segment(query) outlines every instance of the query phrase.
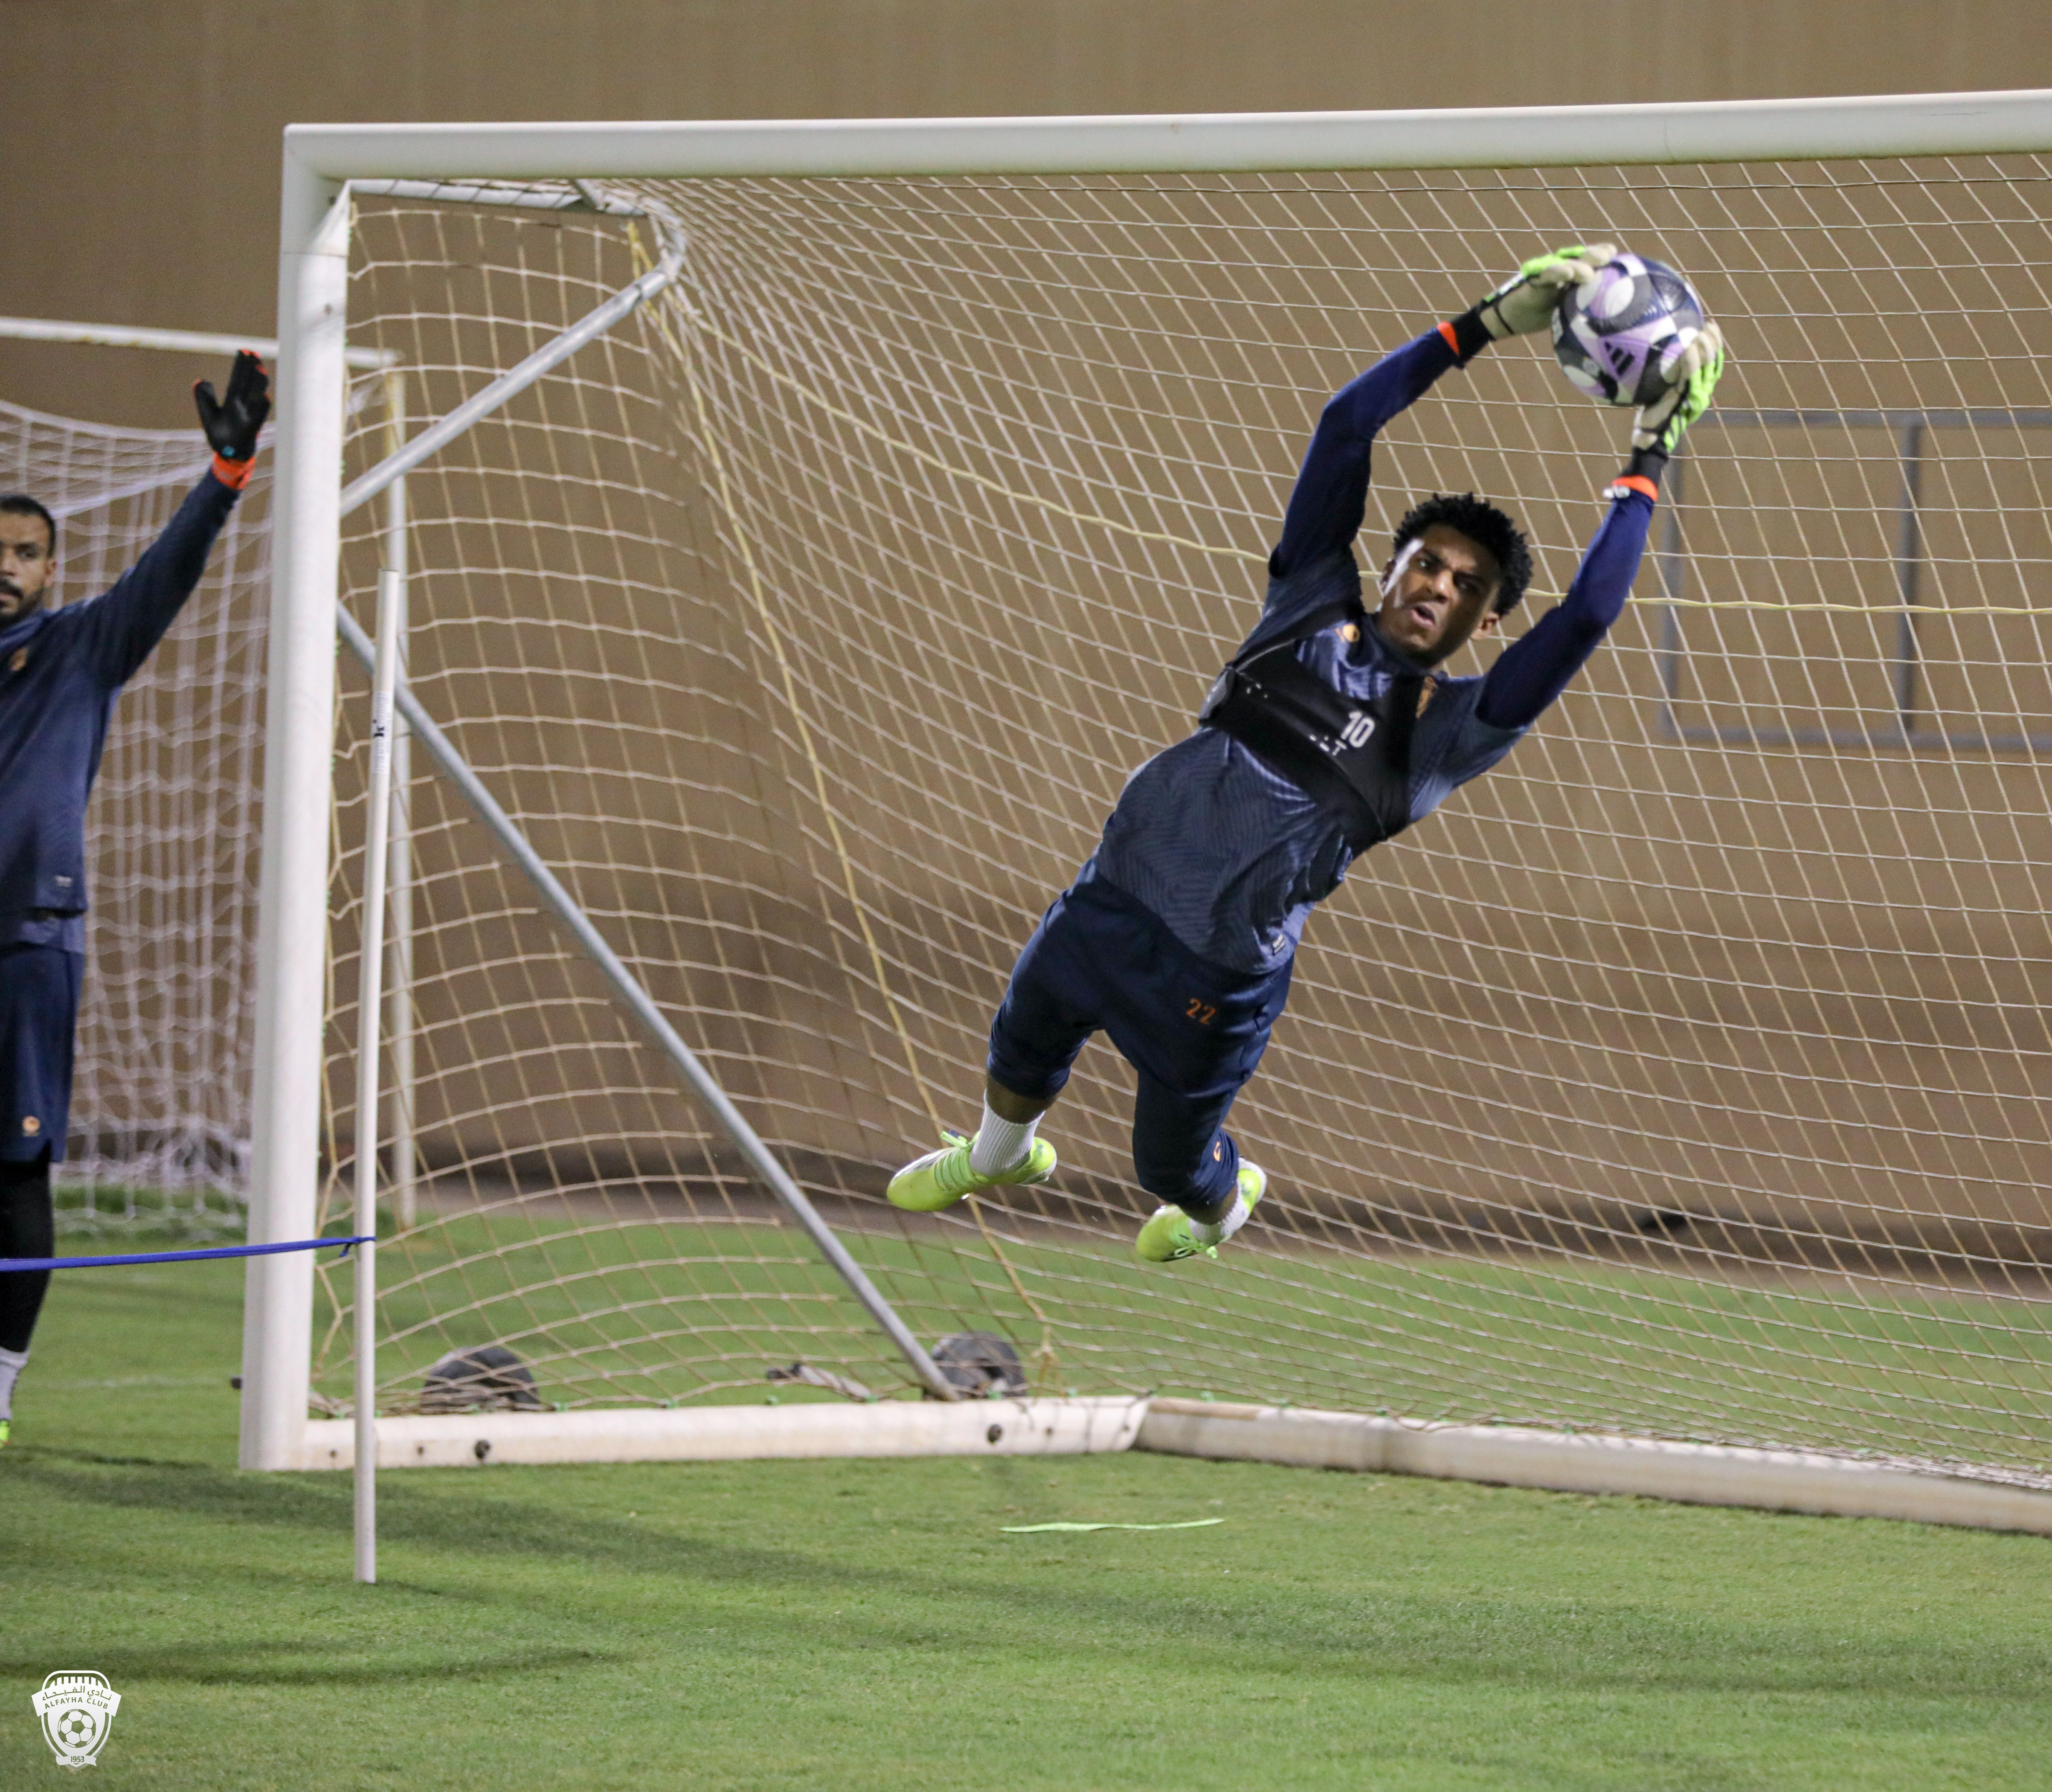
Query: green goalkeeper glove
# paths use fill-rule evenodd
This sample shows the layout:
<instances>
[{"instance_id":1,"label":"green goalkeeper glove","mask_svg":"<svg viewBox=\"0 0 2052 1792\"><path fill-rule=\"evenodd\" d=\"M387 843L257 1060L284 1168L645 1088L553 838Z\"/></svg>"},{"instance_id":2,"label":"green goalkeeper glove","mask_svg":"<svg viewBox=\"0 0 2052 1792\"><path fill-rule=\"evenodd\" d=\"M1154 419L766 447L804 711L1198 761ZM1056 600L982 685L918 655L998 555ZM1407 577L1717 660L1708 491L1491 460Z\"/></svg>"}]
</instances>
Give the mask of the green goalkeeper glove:
<instances>
[{"instance_id":1,"label":"green goalkeeper glove","mask_svg":"<svg viewBox=\"0 0 2052 1792\"><path fill-rule=\"evenodd\" d=\"M1664 396L1638 411L1630 440L1635 459L1649 453L1666 457L1674 452L1684 432L1709 408L1712 395L1725 368L1725 357L1721 330L1715 322L1707 322L1682 351L1674 371L1674 382Z\"/></svg>"},{"instance_id":2,"label":"green goalkeeper glove","mask_svg":"<svg viewBox=\"0 0 2052 1792\"><path fill-rule=\"evenodd\" d=\"M1514 274L1486 296L1474 309L1492 340L1533 332L1547 326L1564 292L1571 284L1588 284L1619 253L1613 244L1600 243L1584 245L1571 245L1527 260Z\"/></svg>"}]
</instances>

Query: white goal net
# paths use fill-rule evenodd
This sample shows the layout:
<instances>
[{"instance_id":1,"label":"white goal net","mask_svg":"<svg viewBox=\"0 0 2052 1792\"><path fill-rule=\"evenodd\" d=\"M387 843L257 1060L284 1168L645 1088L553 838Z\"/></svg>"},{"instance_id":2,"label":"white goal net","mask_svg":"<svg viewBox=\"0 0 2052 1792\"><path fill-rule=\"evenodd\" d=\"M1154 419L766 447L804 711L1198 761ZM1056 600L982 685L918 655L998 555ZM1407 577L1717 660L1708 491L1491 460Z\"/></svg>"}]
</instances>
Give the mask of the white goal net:
<instances>
[{"instance_id":1,"label":"white goal net","mask_svg":"<svg viewBox=\"0 0 2052 1792\"><path fill-rule=\"evenodd\" d=\"M2052 173L2037 155L1903 162L1292 175L713 180L605 184L640 219L393 198L362 199L354 229L349 339L399 355L415 418L441 415L650 265L664 214L687 245L683 277L410 476L409 687L925 1343L971 1331L1008 1339L1036 1388L1167 1392L1874 1453L2033 1476L2048 1472L2046 995L2052 993L2045 582L2052 558ZM1310 927L1290 1011L1232 1120L1271 1193L1220 1264L1136 1265L1128 1070L1099 1041L1044 1127L1063 1160L1055 1184L913 1219L880 1198L891 1168L975 1118L988 1021L1033 920L1087 854L1128 771L1185 731L1209 680L1251 624L1297 461L1327 394L1544 245L1606 237L1686 269L1724 326L1735 364L1676 468L1632 606L1584 676L1504 765L1355 870ZM759 1398L767 1370L802 1362L881 1394L910 1386L906 1364L695 1104L446 782L417 751L408 782L407 1162L386 1165L416 1216L382 1254L384 1405L411 1410L436 1359L484 1343L517 1351L550 1404ZM1542 347L1510 345L1447 377L1380 445L1362 558L1420 494L1478 490L1521 519L1541 567L1514 637L1569 579L1622 451L1625 420L1575 395ZM367 680L347 657L340 701L325 1163L334 1214L350 1188ZM347 1394L347 1276L323 1269L315 1388ZM380 551L370 510L345 525L343 602L370 626ZM382 418L354 425L347 477L387 452Z\"/></svg>"}]
</instances>

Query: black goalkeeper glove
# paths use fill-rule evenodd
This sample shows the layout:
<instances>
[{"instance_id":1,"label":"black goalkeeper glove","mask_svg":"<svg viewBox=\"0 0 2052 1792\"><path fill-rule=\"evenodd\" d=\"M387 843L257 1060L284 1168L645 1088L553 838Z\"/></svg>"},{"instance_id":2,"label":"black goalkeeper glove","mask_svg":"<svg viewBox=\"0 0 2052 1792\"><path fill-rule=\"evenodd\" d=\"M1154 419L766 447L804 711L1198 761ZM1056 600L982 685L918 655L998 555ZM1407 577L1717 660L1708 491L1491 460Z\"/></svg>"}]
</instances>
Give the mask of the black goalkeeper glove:
<instances>
[{"instance_id":1,"label":"black goalkeeper glove","mask_svg":"<svg viewBox=\"0 0 2052 1792\"><path fill-rule=\"evenodd\" d=\"M260 432L270 412L269 382L258 356L245 350L237 354L230 374L225 401L217 399L211 382L202 379L194 385L194 398L203 430L217 457L215 472L223 482L239 489L247 480L256 449Z\"/></svg>"}]
</instances>

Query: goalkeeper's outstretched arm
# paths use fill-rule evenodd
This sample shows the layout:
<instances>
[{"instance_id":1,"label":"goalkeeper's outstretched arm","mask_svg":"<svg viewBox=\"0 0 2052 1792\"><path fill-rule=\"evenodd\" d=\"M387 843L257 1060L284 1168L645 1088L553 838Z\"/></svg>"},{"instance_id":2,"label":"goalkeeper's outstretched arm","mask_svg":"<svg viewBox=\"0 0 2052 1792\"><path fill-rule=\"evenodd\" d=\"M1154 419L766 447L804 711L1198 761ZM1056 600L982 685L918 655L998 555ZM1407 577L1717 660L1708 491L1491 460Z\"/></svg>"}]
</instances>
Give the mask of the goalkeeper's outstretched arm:
<instances>
[{"instance_id":1,"label":"goalkeeper's outstretched arm","mask_svg":"<svg viewBox=\"0 0 2052 1792\"><path fill-rule=\"evenodd\" d=\"M1373 441L1383 426L1422 395L1448 368L1465 364L1492 341L1543 327L1566 285L1589 280L1616 253L1611 245L1572 245L1533 260L1471 308L1386 355L1343 388L1325 406L1291 496L1279 542L1269 559L1271 578L1283 579L1349 550L1364 518Z\"/></svg>"},{"instance_id":2,"label":"goalkeeper's outstretched arm","mask_svg":"<svg viewBox=\"0 0 2052 1792\"><path fill-rule=\"evenodd\" d=\"M1381 427L1422 395L1459 358L1451 342L1435 328L1384 356L1338 391L1324 407L1294 488L1279 540L1268 561L1271 578L1281 580L1348 551L1364 520L1373 443Z\"/></svg>"},{"instance_id":3,"label":"goalkeeper's outstretched arm","mask_svg":"<svg viewBox=\"0 0 2052 1792\"><path fill-rule=\"evenodd\" d=\"M106 592L76 608L79 645L108 688L117 688L133 676L155 648L201 579L214 540L252 472L261 428L271 410L268 378L257 356L243 351L235 358L225 400L217 400L211 382L199 382L194 390L202 425L214 456L213 462L157 540Z\"/></svg>"},{"instance_id":4,"label":"goalkeeper's outstretched arm","mask_svg":"<svg viewBox=\"0 0 2052 1792\"><path fill-rule=\"evenodd\" d=\"M1485 680L1475 713L1486 723L1505 728L1523 728L1559 697L1622 613L1639 568L1666 461L1685 430L1706 408L1725 363L1720 332L1713 323L1685 350L1676 383L1662 399L1639 413L1632 431L1631 455L1625 469L1609 488L1610 509L1587 551L1564 599L1502 653Z\"/></svg>"}]
</instances>

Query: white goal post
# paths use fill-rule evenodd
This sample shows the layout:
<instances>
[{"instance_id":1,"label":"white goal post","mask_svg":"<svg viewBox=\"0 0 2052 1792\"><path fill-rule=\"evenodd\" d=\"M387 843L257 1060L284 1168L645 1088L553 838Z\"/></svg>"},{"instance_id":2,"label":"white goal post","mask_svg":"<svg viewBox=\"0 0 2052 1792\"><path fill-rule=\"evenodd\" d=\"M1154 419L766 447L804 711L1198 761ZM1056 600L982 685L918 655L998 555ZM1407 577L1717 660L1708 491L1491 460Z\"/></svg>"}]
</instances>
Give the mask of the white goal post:
<instances>
[{"instance_id":1,"label":"white goal post","mask_svg":"<svg viewBox=\"0 0 2052 1792\"><path fill-rule=\"evenodd\" d=\"M249 1233L253 1244L311 1237L321 1213L324 1074L334 830L338 630L362 655L368 641L339 603L345 516L667 288L689 268L691 246L644 183L981 177L1024 183L1071 177L1247 175L1316 171L1573 169L2041 156L2052 151L2052 91L1862 99L1376 113L711 124L296 126L287 131L284 158L274 520ZM570 330L551 334L374 469L343 485L353 201L364 194L449 204L582 204L650 225L645 270ZM466 802L711 1116L710 1123L812 1239L910 1370L910 1382L946 1401L955 1394L922 1343L675 1029L656 1000L525 837L401 682L398 707ZM245 1468L276 1469L347 1459L339 1425L308 1433L316 1270L303 1254L253 1258L248 1272L241 1457ZM1662 1489L1690 1472L1686 1453L1776 1436L1718 1424L1674 1441L1684 1455L1660 1470ZM1762 405L1744 413L1746 427L1771 430L1793 416L1864 428L1870 412ZM464 1421L478 1436L476 1460L531 1459L488 1443L522 1422L518 1414ZM1326 1267L1301 1258L1276 1272L1277 1300L1300 1300ZM1870 416L1898 433L1941 414L1921 398ZM1182 551L1192 544L1142 518L1103 526ZM1771 1462L1744 1478L1748 1503L1774 1504ZM1957 409L2003 429L2035 427L2023 411ZM1001 1251L993 1258L1026 1308L1042 1310ZM1061 499L1046 506L1062 523L1101 523ZM803 747L827 812L825 774L808 738ZM999 492L977 457L961 482ZM1799 1504L1815 1503L1815 1464L1806 1458ZM852 439L875 427L851 413L834 413ZM1665 738L1696 741L1669 705ZM1543 1295L1533 1297L1541 1331L1556 1323ZM2034 1505L2028 1476L2005 1514ZM1500 1450L1461 1459L1493 1461L1518 1443L1507 1429ZM1913 620L1913 578L1905 572L1901 608ZM1916 540L1905 523L1901 564L1909 566ZM1583 1451L1569 1485L1590 1485ZM1541 1457L1558 1437L1534 1429ZM519 198L522 182L555 197ZM1846 1509L1879 1510L1863 1495ZM660 1431L653 1418L625 1430Z\"/></svg>"}]
</instances>

